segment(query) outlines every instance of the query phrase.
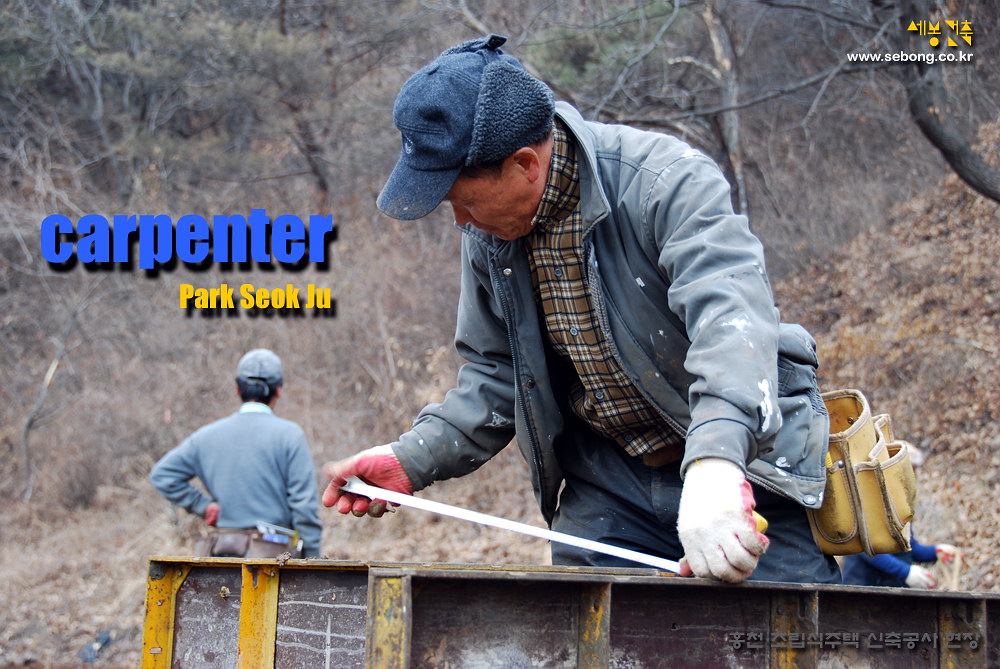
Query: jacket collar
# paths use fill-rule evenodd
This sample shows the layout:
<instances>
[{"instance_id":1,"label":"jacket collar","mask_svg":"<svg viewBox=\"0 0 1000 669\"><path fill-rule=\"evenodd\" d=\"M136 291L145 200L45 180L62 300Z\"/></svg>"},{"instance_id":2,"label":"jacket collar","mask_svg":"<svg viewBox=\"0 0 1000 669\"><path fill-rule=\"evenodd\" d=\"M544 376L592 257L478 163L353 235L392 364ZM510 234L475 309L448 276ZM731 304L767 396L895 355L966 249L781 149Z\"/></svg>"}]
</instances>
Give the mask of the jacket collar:
<instances>
[{"instance_id":1,"label":"jacket collar","mask_svg":"<svg viewBox=\"0 0 1000 669\"><path fill-rule=\"evenodd\" d=\"M556 103L556 116L562 120L576 141L577 159L580 171L581 195L581 208L584 218L584 238L590 233L593 226L608 216L610 210L610 206L600 185L599 171L597 164L594 132L576 109L567 103L561 101Z\"/></svg>"}]
</instances>

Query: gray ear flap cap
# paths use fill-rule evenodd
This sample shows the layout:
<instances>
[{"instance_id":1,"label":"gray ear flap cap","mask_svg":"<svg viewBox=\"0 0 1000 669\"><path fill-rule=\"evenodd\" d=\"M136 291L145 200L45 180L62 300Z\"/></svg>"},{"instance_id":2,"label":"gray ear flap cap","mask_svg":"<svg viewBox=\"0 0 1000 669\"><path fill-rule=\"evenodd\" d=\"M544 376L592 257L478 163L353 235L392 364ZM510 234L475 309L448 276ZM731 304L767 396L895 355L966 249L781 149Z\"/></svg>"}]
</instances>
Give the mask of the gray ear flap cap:
<instances>
[{"instance_id":1,"label":"gray ear flap cap","mask_svg":"<svg viewBox=\"0 0 1000 669\"><path fill-rule=\"evenodd\" d=\"M542 139L550 127L554 116L554 101L552 92L545 84L528 73L515 61L499 59L486 65L483 71L479 97L477 101L469 153L466 164L474 165L501 160L520 148L530 145Z\"/></svg>"}]
</instances>

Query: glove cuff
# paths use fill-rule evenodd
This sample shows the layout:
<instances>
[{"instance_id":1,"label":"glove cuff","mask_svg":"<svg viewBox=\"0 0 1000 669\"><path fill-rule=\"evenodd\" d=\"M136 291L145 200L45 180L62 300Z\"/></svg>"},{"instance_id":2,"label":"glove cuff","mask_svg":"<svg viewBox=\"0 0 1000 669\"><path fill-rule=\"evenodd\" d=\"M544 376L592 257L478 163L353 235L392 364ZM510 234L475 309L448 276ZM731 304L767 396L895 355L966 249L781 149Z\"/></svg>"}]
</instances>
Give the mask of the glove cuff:
<instances>
[{"instance_id":1,"label":"glove cuff","mask_svg":"<svg viewBox=\"0 0 1000 669\"><path fill-rule=\"evenodd\" d=\"M390 456L381 456L389 459L385 467L384 473L385 479L385 487L390 488L408 494L413 494L414 490L413 484L405 472L398 459L394 455Z\"/></svg>"},{"instance_id":2,"label":"glove cuff","mask_svg":"<svg viewBox=\"0 0 1000 669\"><path fill-rule=\"evenodd\" d=\"M366 471L378 473L377 477L371 477L370 482L381 487L408 494L413 494L414 490L413 483L406 473L390 444L370 448L365 455L366 462L363 467L359 467L359 472L364 478Z\"/></svg>"},{"instance_id":3,"label":"glove cuff","mask_svg":"<svg viewBox=\"0 0 1000 669\"><path fill-rule=\"evenodd\" d=\"M696 460L689 465L685 476L685 486L706 484L715 487L727 485L738 486L745 480L745 476L741 468L732 462L721 458L704 458Z\"/></svg>"}]
</instances>

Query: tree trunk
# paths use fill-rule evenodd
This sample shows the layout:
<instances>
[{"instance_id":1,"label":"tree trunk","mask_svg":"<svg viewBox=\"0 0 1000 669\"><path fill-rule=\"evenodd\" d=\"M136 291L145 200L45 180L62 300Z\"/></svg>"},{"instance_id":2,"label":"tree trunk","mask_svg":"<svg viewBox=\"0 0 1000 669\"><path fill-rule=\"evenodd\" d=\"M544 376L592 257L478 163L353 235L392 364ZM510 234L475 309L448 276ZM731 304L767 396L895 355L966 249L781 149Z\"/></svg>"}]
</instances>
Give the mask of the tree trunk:
<instances>
[{"instance_id":1,"label":"tree trunk","mask_svg":"<svg viewBox=\"0 0 1000 669\"><path fill-rule=\"evenodd\" d=\"M943 76L943 67L940 63L930 64L918 61L907 66L903 79L907 95L910 114L924 135L942 155L958 176L977 192L1000 203L1000 170L990 166L980 154L975 151L964 136L947 109L947 93ZM931 5L925 0L902 0L901 6L900 34L905 36L901 41L905 46L903 50L914 52L926 51L926 45L912 32L905 29L911 20L932 18Z\"/></svg>"}]
</instances>

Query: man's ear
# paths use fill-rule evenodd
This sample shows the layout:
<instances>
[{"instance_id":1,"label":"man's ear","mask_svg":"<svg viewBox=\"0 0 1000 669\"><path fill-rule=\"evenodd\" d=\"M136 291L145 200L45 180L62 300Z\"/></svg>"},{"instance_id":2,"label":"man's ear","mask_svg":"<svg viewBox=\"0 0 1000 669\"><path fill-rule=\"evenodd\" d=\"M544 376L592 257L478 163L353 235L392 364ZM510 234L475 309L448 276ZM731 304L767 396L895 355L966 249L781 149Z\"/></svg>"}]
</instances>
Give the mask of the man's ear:
<instances>
[{"instance_id":1,"label":"man's ear","mask_svg":"<svg viewBox=\"0 0 1000 669\"><path fill-rule=\"evenodd\" d=\"M510 167L515 169L520 173L524 175L530 183L534 183L543 177L542 168L542 161L541 157L536 149L529 147L522 147L506 158Z\"/></svg>"}]
</instances>

